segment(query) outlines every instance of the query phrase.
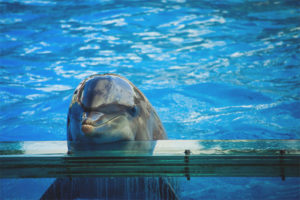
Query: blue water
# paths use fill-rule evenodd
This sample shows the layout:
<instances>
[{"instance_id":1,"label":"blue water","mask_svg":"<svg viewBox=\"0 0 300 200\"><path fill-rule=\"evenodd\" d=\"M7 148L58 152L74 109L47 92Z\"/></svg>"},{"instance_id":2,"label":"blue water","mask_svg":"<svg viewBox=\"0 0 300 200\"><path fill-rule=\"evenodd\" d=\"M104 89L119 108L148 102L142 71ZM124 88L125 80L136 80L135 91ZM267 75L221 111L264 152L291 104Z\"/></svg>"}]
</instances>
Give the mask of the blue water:
<instances>
[{"instance_id":1,"label":"blue water","mask_svg":"<svg viewBox=\"0 0 300 200\"><path fill-rule=\"evenodd\" d=\"M21 140L66 140L66 115L73 91L82 79L92 74L109 72L123 75L131 81L145 94L156 109L164 125L170 139L300 139L300 3L296 0L280 0L274 1L252 0L246 1L234 0L213 2L213 1L92 1L0 0L0 54L0 141ZM278 178L193 178L183 184L182 195L184 199L300 199L300 179L290 178L283 182ZM9 184L11 180L1 180L1 198L35 198L21 187L25 183L34 189L35 179L18 180L19 184Z\"/></svg>"}]
</instances>

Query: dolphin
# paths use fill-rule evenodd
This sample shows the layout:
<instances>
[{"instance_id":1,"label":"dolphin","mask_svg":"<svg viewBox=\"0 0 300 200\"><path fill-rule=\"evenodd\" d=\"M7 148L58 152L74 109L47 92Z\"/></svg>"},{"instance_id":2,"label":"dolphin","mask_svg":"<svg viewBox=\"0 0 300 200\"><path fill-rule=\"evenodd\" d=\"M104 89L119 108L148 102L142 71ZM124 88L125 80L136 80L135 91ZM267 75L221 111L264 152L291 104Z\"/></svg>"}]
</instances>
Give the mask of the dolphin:
<instances>
[{"instance_id":1,"label":"dolphin","mask_svg":"<svg viewBox=\"0 0 300 200\"><path fill-rule=\"evenodd\" d=\"M76 148L71 144L76 143L85 146L86 150L94 149L93 145L110 144L116 145L120 141L158 140L167 139L167 135L159 118L153 107L143 93L127 79L121 76L114 74L104 74L100 75L93 75L83 80L75 90L69 109L67 120L67 128L68 154L76 153ZM178 199L176 182L172 179L160 177L109 177L105 178L101 177L87 177L83 178L59 178L51 185L40 199L124 199Z\"/></svg>"},{"instance_id":2,"label":"dolphin","mask_svg":"<svg viewBox=\"0 0 300 200\"><path fill-rule=\"evenodd\" d=\"M156 112L148 100L138 88L133 85L130 81L116 74L104 74L102 75L94 75L87 78L81 82L75 91L69 109L67 123L67 134L69 142L78 142L82 143L87 142L108 143L112 142L134 140L158 140L167 139L167 136L160 120Z\"/></svg>"}]
</instances>

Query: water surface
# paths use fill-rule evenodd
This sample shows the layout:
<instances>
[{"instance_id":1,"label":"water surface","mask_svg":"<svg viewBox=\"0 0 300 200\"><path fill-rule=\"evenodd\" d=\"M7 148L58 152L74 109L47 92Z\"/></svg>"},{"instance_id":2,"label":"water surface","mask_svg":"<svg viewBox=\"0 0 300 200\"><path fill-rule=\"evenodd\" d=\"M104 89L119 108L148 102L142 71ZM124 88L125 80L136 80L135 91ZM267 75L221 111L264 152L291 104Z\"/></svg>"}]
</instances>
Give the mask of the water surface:
<instances>
[{"instance_id":1,"label":"water surface","mask_svg":"<svg viewBox=\"0 0 300 200\"><path fill-rule=\"evenodd\" d=\"M2 0L0 4L0 94L2 98L0 102L0 141L21 140L66 140L66 115L73 91L83 78L96 73L116 73L124 76L134 83L145 94L156 109L171 139L300 139L300 2L291 0L266 1L260 0L246 1L232 0L224 2L198 1L57 1L36 0L12 1ZM245 199L300 199L300 179L289 179L284 183L280 179L234 178L196 178L184 185L183 194L185 199L211 198L216 199L237 199L241 193ZM7 187L9 181L1 180L1 184L6 185L6 189L0 189L4 198L16 197L13 186ZM24 193L17 184L9 184L14 186ZM33 184L32 179L27 181Z\"/></svg>"}]
</instances>

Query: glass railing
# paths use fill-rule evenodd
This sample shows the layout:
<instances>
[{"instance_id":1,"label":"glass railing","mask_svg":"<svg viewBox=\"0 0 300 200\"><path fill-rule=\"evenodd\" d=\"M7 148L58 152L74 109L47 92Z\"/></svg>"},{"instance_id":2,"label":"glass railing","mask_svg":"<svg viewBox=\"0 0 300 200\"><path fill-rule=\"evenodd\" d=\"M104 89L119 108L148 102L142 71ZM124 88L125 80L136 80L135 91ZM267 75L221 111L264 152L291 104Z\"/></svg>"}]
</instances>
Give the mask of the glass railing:
<instances>
[{"instance_id":1,"label":"glass railing","mask_svg":"<svg viewBox=\"0 0 300 200\"><path fill-rule=\"evenodd\" d=\"M160 140L158 141L135 141L105 144L83 144L69 143L72 152L68 154L67 141L39 141L7 142L0 142L0 178L43 177L113 176L186 176L188 179L193 176L252 177L293 177L300 177L300 140Z\"/></svg>"}]
</instances>

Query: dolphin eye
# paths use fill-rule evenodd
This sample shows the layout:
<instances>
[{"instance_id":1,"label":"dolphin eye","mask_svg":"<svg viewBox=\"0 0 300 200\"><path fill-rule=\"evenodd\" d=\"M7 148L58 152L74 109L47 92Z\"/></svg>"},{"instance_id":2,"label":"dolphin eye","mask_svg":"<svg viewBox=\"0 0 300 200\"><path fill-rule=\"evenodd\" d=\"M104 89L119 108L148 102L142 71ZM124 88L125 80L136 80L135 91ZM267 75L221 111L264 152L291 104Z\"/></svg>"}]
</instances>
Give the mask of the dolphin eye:
<instances>
[{"instance_id":1,"label":"dolphin eye","mask_svg":"<svg viewBox=\"0 0 300 200\"><path fill-rule=\"evenodd\" d=\"M137 109L135 105L134 107L133 107L129 109L128 108L128 113L133 117L135 117L137 114Z\"/></svg>"}]
</instances>

